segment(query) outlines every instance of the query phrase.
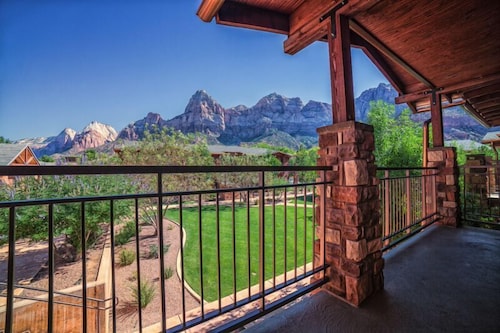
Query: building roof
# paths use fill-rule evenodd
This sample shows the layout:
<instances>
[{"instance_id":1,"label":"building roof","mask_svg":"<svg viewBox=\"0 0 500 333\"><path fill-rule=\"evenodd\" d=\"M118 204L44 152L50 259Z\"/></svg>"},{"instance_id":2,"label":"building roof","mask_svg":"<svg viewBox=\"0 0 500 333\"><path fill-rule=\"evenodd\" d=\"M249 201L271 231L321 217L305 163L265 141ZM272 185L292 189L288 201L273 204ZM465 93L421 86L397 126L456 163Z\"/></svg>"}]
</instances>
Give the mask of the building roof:
<instances>
[{"instance_id":1,"label":"building roof","mask_svg":"<svg viewBox=\"0 0 500 333\"><path fill-rule=\"evenodd\" d=\"M414 112L430 111L432 92L439 92L444 107L460 105L481 122L489 126L500 126L500 62L498 58L500 51L500 1L462 0L437 1L433 0L274 0L203 0L197 13L203 21L211 21L215 16L217 23L284 34L288 36L284 43L284 52L295 54L316 40L324 40L334 23L335 13L349 18L350 46L361 48L380 70L399 93L397 103L407 103Z\"/></svg>"},{"instance_id":2,"label":"building roof","mask_svg":"<svg viewBox=\"0 0 500 333\"><path fill-rule=\"evenodd\" d=\"M263 148L247 147L236 146L214 145L208 145L208 149L211 154L230 154L253 155L264 155L268 154L272 152L267 149Z\"/></svg>"},{"instance_id":3,"label":"building roof","mask_svg":"<svg viewBox=\"0 0 500 333\"><path fill-rule=\"evenodd\" d=\"M454 146L458 147L458 146L462 147L465 151L470 151L475 150L483 146L483 144L473 140L469 140L465 139L467 140L457 140L445 141L445 145L448 146Z\"/></svg>"},{"instance_id":4,"label":"building roof","mask_svg":"<svg viewBox=\"0 0 500 333\"><path fill-rule=\"evenodd\" d=\"M38 160L33 152L30 147L25 144L5 144L1 143L0 146L0 165L8 166L12 164L16 159L19 156L26 150L28 150L29 155L35 160L35 164L39 164Z\"/></svg>"},{"instance_id":5,"label":"building roof","mask_svg":"<svg viewBox=\"0 0 500 333\"><path fill-rule=\"evenodd\" d=\"M500 126L498 127L491 128L489 132L487 132L481 141L481 143L486 144L492 144L492 143L496 144L500 144Z\"/></svg>"}]
</instances>

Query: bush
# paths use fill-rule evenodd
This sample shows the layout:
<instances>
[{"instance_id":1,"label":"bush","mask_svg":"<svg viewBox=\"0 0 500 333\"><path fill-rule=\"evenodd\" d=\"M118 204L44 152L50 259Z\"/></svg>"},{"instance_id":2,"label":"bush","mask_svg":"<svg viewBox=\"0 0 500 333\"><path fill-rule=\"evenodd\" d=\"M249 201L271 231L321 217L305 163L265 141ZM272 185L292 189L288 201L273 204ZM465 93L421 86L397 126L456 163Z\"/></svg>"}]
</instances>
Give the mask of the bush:
<instances>
[{"instance_id":1,"label":"bush","mask_svg":"<svg viewBox=\"0 0 500 333\"><path fill-rule=\"evenodd\" d=\"M159 258L158 245L154 244L153 244L149 246L149 251L144 257L147 259L155 259ZM171 244L165 244L163 248L163 252L164 254L168 252L170 245Z\"/></svg>"},{"instance_id":2,"label":"bush","mask_svg":"<svg viewBox=\"0 0 500 333\"><path fill-rule=\"evenodd\" d=\"M121 251L119 257L120 266L127 266L133 263L135 259L135 251L125 249Z\"/></svg>"},{"instance_id":3,"label":"bush","mask_svg":"<svg viewBox=\"0 0 500 333\"><path fill-rule=\"evenodd\" d=\"M133 301L134 304L139 305L140 303L140 309L144 308L152 301L155 294L155 288L153 284L147 281L141 281L140 286L140 302L139 299L139 290L137 285L134 285L130 288L132 293Z\"/></svg>"},{"instance_id":4,"label":"bush","mask_svg":"<svg viewBox=\"0 0 500 333\"><path fill-rule=\"evenodd\" d=\"M115 245L123 245L127 243L131 238L135 236L135 223L132 221L128 221L124 226L118 233L115 237Z\"/></svg>"},{"instance_id":5,"label":"bush","mask_svg":"<svg viewBox=\"0 0 500 333\"><path fill-rule=\"evenodd\" d=\"M173 269L170 267L166 267L164 270L164 279L166 280L173 276Z\"/></svg>"}]
</instances>

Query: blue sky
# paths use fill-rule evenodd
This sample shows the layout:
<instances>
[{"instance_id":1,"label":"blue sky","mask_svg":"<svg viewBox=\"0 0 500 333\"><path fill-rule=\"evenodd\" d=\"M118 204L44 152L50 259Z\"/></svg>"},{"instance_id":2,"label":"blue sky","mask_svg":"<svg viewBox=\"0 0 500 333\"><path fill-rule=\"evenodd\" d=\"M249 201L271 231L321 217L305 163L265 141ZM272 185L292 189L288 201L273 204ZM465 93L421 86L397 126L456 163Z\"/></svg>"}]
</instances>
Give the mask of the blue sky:
<instances>
[{"instance_id":1,"label":"blue sky","mask_svg":"<svg viewBox=\"0 0 500 333\"><path fill-rule=\"evenodd\" d=\"M56 135L67 126L79 131L91 121L96 120L113 126L118 132L129 123L141 119L149 112L160 113L166 120L182 113L189 99L196 90L204 89L225 108L241 104L252 106L262 97L274 92L290 97L300 97L304 102L315 100L331 103L327 44L315 43L292 57L283 53L283 42L287 36L204 23L195 14L201 0L99 0L0 0L0 135L15 140L28 137ZM360 50L353 50L355 95L386 80Z\"/></svg>"}]
</instances>

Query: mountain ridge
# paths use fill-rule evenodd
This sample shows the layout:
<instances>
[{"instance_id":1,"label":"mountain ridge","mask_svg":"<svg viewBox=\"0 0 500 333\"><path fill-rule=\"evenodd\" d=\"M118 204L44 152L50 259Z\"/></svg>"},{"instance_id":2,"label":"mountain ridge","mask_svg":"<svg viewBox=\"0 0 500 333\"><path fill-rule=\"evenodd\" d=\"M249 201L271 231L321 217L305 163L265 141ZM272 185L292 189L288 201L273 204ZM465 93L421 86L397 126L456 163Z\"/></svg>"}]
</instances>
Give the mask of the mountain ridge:
<instances>
[{"instance_id":1,"label":"mountain ridge","mask_svg":"<svg viewBox=\"0 0 500 333\"><path fill-rule=\"evenodd\" d=\"M279 143L281 139L289 148L298 149L302 144L308 147L317 143L316 128L332 124L331 104L311 100L305 103L298 97L287 97L274 92L263 97L253 106L238 105L234 107L225 108L221 105L204 90L198 90L192 95L182 113L168 120L163 119L159 113L149 113L143 118L132 122L119 132L110 126L93 121L80 132L67 128L56 136L45 139L37 138L33 139L33 146L37 156L50 155L57 153L74 154L88 149L123 140L141 140L147 131L156 131L169 126L184 133L202 133L207 136L209 143L231 145L256 142ZM463 111L457 107L448 109L443 112L446 140L461 140L468 139L479 141L488 131ZM363 91L355 101L356 120L366 123L371 101L379 100L393 104L397 93L390 85L382 83L376 87ZM429 113L412 115L412 119L417 122L422 122L429 117ZM407 105L396 105L397 116ZM30 139L22 139L22 143L28 143Z\"/></svg>"}]
</instances>

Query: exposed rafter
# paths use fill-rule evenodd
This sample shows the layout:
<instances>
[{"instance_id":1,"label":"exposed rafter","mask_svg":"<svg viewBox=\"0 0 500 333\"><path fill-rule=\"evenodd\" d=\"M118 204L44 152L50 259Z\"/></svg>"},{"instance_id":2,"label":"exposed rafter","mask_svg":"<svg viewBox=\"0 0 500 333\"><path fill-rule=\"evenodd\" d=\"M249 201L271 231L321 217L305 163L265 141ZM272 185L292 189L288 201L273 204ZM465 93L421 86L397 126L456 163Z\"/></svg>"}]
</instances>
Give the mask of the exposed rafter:
<instances>
[{"instance_id":1,"label":"exposed rafter","mask_svg":"<svg viewBox=\"0 0 500 333\"><path fill-rule=\"evenodd\" d=\"M226 1L220 9L216 18L218 24L222 24L246 28L283 34L288 34L289 28L289 24L288 15L274 11L264 9L236 2Z\"/></svg>"},{"instance_id":2,"label":"exposed rafter","mask_svg":"<svg viewBox=\"0 0 500 333\"><path fill-rule=\"evenodd\" d=\"M224 3L225 0L204 0L198 9L197 14L200 18L202 20L206 22L211 22L212 20L215 16Z\"/></svg>"},{"instance_id":3,"label":"exposed rafter","mask_svg":"<svg viewBox=\"0 0 500 333\"><path fill-rule=\"evenodd\" d=\"M361 26L354 21L355 20L350 20L350 27L352 31L353 31L370 44L380 52L403 68L407 72L420 82L431 89L433 89L434 85L422 75L382 43L378 40Z\"/></svg>"}]
</instances>

